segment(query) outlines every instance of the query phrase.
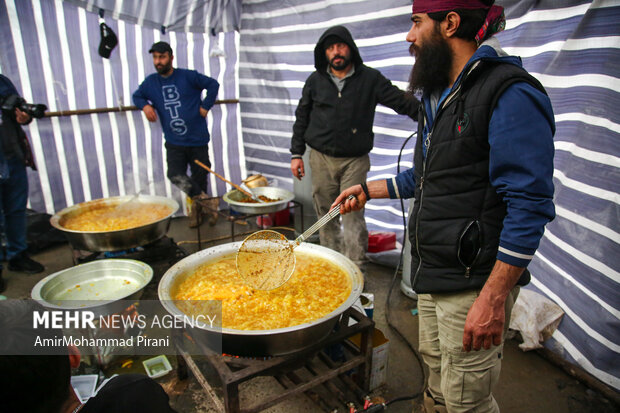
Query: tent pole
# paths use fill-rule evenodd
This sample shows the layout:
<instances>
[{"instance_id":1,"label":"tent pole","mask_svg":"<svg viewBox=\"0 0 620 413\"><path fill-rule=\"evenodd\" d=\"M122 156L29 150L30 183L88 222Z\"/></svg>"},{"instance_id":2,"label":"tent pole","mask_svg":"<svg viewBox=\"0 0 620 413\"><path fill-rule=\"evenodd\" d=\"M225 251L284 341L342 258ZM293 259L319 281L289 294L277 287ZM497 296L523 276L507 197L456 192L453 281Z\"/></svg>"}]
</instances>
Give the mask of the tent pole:
<instances>
[{"instance_id":1,"label":"tent pole","mask_svg":"<svg viewBox=\"0 0 620 413\"><path fill-rule=\"evenodd\" d=\"M105 113L127 111L140 110L135 106L121 106L119 107L105 108L83 109L61 111L51 112L46 112L44 117L57 117L64 116L81 115L99 113ZM223 100L216 100L214 104L235 104L239 103L239 99L227 99Z\"/></svg>"}]
</instances>

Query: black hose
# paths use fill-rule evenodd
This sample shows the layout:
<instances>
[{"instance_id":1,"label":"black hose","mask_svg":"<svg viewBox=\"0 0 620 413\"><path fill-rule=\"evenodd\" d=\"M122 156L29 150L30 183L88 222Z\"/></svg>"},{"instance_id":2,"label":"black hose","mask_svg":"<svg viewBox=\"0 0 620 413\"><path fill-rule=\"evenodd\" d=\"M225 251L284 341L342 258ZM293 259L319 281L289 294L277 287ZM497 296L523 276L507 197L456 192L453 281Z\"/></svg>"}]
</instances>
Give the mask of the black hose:
<instances>
[{"instance_id":1,"label":"black hose","mask_svg":"<svg viewBox=\"0 0 620 413\"><path fill-rule=\"evenodd\" d=\"M399 397L381 405L374 405L377 406L386 406L396 401L409 400L419 397L423 392L426 386L426 379L423 361L419 353L395 325L391 323L390 316L390 307L389 305L391 296L398 277L398 275L403 258L404 248L404 239L403 241L403 247L401 250L399 261L394 274L386 300L385 307L386 320L388 325L407 345L417 359L420 369L422 377L422 385L419 391L410 396ZM397 164L397 173L400 173L400 163L403 150L410 139L418 133L414 132L405 140L399 152ZM400 200L403 223L404 234L406 234L407 225L406 220L404 203L402 197Z\"/></svg>"}]
</instances>

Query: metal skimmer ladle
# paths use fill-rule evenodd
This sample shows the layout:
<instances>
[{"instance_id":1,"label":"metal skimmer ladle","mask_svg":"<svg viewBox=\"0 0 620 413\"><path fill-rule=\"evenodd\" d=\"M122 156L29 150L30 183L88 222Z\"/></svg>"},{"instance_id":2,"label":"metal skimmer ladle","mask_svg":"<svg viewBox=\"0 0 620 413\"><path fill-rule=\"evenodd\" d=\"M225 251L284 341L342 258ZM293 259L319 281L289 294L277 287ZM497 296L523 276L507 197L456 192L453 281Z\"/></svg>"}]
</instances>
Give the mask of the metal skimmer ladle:
<instances>
[{"instance_id":1,"label":"metal skimmer ladle","mask_svg":"<svg viewBox=\"0 0 620 413\"><path fill-rule=\"evenodd\" d=\"M271 290L279 287L289 280L294 270L296 261L293 249L299 245L327 223L340 214L340 208L341 202L333 208L313 225L292 242L276 231L268 230L257 231L246 238L237 251L236 262L237 269L245 284L257 290ZM355 199L352 194L346 199Z\"/></svg>"}]
</instances>

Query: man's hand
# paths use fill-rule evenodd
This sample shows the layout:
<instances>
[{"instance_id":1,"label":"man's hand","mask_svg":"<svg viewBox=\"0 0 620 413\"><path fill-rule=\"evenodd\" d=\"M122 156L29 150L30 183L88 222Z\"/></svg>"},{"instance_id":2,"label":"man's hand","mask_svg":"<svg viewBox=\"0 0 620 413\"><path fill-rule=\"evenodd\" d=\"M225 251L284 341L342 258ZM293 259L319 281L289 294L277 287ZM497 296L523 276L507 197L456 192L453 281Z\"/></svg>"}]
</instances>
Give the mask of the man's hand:
<instances>
[{"instance_id":1,"label":"man's hand","mask_svg":"<svg viewBox=\"0 0 620 413\"><path fill-rule=\"evenodd\" d=\"M199 112L202 117L206 117L209 111L209 110L206 109L201 106L200 105Z\"/></svg>"},{"instance_id":2,"label":"man's hand","mask_svg":"<svg viewBox=\"0 0 620 413\"><path fill-rule=\"evenodd\" d=\"M492 345L499 346L502 342L505 319L505 302L508 295L518 280L524 269L503 262L498 260L479 295L468 312L464 328L463 343L463 351L490 349Z\"/></svg>"},{"instance_id":3,"label":"man's hand","mask_svg":"<svg viewBox=\"0 0 620 413\"><path fill-rule=\"evenodd\" d=\"M299 180L300 180L305 176L304 163L302 158L293 158L291 161L291 170L294 176Z\"/></svg>"},{"instance_id":4,"label":"man's hand","mask_svg":"<svg viewBox=\"0 0 620 413\"><path fill-rule=\"evenodd\" d=\"M366 202L366 198L361 185L357 184L344 190L336 199L330 207L330 210L338 205L341 201L340 212L342 214L350 213L349 212L361 210L364 206ZM354 195L355 198L351 199L347 199L350 195Z\"/></svg>"},{"instance_id":5,"label":"man's hand","mask_svg":"<svg viewBox=\"0 0 620 413\"><path fill-rule=\"evenodd\" d=\"M497 346L501 344L505 319L505 314L504 301L493 303L479 296L474 302L467 315L464 331L463 342L463 351L486 349L490 349L492 345Z\"/></svg>"},{"instance_id":6,"label":"man's hand","mask_svg":"<svg viewBox=\"0 0 620 413\"><path fill-rule=\"evenodd\" d=\"M362 209L368 200L360 184L357 184L343 191L336 199L331 206L330 209L335 207L339 202L344 201L340 208L340 213L345 214L352 211L357 211ZM388 198L389 194L386 180L377 180L373 181L366 182L371 199L380 198ZM346 198L352 194L356 198L349 200Z\"/></svg>"},{"instance_id":7,"label":"man's hand","mask_svg":"<svg viewBox=\"0 0 620 413\"><path fill-rule=\"evenodd\" d=\"M152 106L147 104L143 107L142 111L143 111L147 119L151 122L155 122L157 119L157 115L155 110Z\"/></svg>"},{"instance_id":8,"label":"man's hand","mask_svg":"<svg viewBox=\"0 0 620 413\"><path fill-rule=\"evenodd\" d=\"M19 124L26 124L30 122L31 121L31 117L28 113L24 112L17 108L15 108L15 112L16 120Z\"/></svg>"}]
</instances>

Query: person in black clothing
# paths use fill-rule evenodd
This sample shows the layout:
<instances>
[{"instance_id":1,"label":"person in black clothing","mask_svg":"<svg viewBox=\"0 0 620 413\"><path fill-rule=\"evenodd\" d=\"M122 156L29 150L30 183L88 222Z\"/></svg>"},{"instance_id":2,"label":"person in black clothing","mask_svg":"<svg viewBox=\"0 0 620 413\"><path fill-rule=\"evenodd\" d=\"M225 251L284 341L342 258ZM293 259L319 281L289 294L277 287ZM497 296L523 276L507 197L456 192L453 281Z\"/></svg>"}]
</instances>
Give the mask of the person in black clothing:
<instances>
[{"instance_id":1,"label":"person in black clothing","mask_svg":"<svg viewBox=\"0 0 620 413\"><path fill-rule=\"evenodd\" d=\"M87 401L79 411L82 413L103 413L107 412L124 413L146 412L153 413L172 413L176 412L169 406L169 400L168 396L160 385L149 377L139 374L125 374L116 377L111 380L93 397Z\"/></svg>"},{"instance_id":2,"label":"person in black clothing","mask_svg":"<svg viewBox=\"0 0 620 413\"><path fill-rule=\"evenodd\" d=\"M28 113L22 111L18 108L0 110L0 214L3 218L3 232L6 237L7 244L6 251L0 251L0 256L7 260L9 271L24 272L33 274L41 272L45 269L41 264L31 259L27 254L26 231L26 209L28 194L28 181L26 171L26 165L36 170L27 138L21 126L30 123L32 119ZM5 75L0 75L0 101L4 107L9 98L19 94L10 80ZM5 289L5 283L2 277L2 264L0 264L0 293Z\"/></svg>"},{"instance_id":3,"label":"person in black clothing","mask_svg":"<svg viewBox=\"0 0 620 413\"><path fill-rule=\"evenodd\" d=\"M374 135L372 129L376 105L380 103L413 119L417 114L419 102L413 95L397 88L377 70L364 65L358 49L348 29L342 26L334 26L325 31L318 41L314 53L316 71L309 76L305 83L297 109L290 151L292 155L291 168L293 175L300 181L305 174L305 166L302 157L308 144L311 148L310 163L312 173L313 201L316 213L321 216L328 212L331 204L341 191L350 186L365 182L370 166L369 153L373 146ZM360 210L342 218L346 242L343 250L341 228L338 220L333 220L320 229L321 244L337 251L342 251L365 273L368 234L364 217L364 210Z\"/></svg>"},{"instance_id":4,"label":"person in black clothing","mask_svg":"<svg viewBox=\"0 0 620 413\"><path fill-rule=\"evenodd\" d=\"M168 396L159 384L147 376L138 374L123 374L112 379L93 397L82 405L71 385L71 368L77 368L80 362L79 350L73 346L55 351L53 355L13 355L19 352L28 353L28 347L32 348L38 336L43 340L62 336L62 330L51 328L33 328L33 311L44 311L44 307L32 300L6 300L0 302L0 366L0 410L4 412L55 413L101 413L105 412L124 413L146 412L153 413L172 413L176 412L170 407Z\"/></svg>"},{"instance_id":5,"label":"person in black clothing","mask_svg":"<svg viewBox=\"0 0 620 413\"><path fill-rule=\"evenodd\" d=\"M412 25L406 39L416 60L411 72L409 89L422 92L413 167L392 178L371 181L346 189L334 201L334 207L342 200L341 213L359 209L373 198L415 198L408 229L411 246L411 285L418 295L419 351L429 371L424 401L426 412L475 412L496 413L500 411L492 391L500 376L504 345L513 306L521 288L531 280L527 268L535 254L547 223L555 217L553 198L554 144L555 123L551 102L542 84L524 69L520 58L502 50L495 35L505 27L504 9L492 0L415 0L412 5Z\"/></svg>"}]
</instances>

